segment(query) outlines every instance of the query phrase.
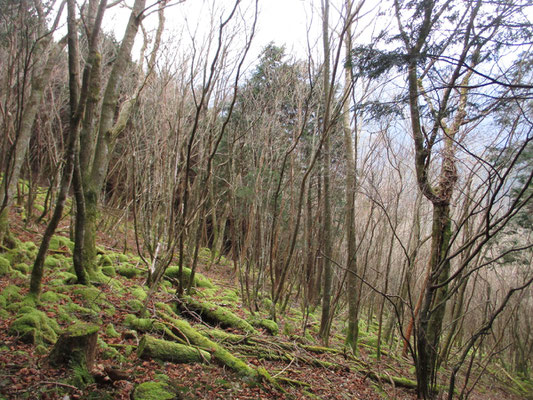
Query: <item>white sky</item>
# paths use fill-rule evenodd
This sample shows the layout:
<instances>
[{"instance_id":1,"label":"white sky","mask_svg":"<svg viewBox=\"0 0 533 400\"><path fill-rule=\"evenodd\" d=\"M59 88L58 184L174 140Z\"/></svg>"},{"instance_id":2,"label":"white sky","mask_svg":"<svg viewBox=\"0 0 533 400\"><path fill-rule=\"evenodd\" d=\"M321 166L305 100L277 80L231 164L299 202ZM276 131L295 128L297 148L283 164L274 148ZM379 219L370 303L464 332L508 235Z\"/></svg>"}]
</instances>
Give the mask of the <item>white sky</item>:
<instances>
[{"instance_id":1,"label":"white sky","mask_svg":"<svg viewBox=\"0 0 533 400\"><path fill-rule=\"evenodd\" d=\"M308 48L308 25L312 25L309 32L309 41L311 46L318 44L317 48L322 46L319 41L321 25L320 18L320 0L259 0L259 13L256 34L248 57L249 61L256 59L260 52L269 42L274 42L277 46L285 45L288 54L292 54L298 58L307 58ZM182 4L178 4L166 10L166 30L169 35L179 35L179 31L183 29L185 18L193 30L195 25L199 24L199 31L207 30L209 26L209 8L213 6L229 8L233 5L235 0L187 0ZM104 23L104 29L113 31L118 40L122 37L130 11L119 6L107 11ZM154 28L157 21L157 16L154 12L144 24L149 28ZM250 7L249 11L253 10L254 0L243 0L241 4L245 7ZM134 0L125 0L128 5L132 4ZM334 5L330 14L334 15ZM333 0L333 4L342 0ZM134 49L133 58L137 53ZM153 0L147 2L152 5ZM334 20L331 25L336 25Z\"/></svg>"}]
</instances>

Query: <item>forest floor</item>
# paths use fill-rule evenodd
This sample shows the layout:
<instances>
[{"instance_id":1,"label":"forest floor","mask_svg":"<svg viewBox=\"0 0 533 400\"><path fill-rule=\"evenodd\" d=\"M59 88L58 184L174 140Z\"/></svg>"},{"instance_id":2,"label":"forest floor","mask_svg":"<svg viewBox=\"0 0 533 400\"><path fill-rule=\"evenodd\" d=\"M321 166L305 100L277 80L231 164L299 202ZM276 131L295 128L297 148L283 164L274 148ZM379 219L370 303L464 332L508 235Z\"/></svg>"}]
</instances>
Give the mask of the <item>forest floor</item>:
<instances>
[{"instance_id":1,"label":"forest floor","mask_svg":"<svg viewBox=\"0 0 533 400\"><path fill-rule=\"evenodd\" d=\"M117 243L129 243L129 249L135 248L130 241L102 235L99 239L100 251L99 260L106 278L88 290L72 283L71 242L66 239L68 231L66 219L52 242L44 277L41 299L37 301L28 300L29 271L36 248L28 243L38 244L45 224L23 224L20 210L11 216L11 231L18 240L18 247L2 250L0 255L11 262L11 267L0 279L0 399L212 399L415 399L415 390L398 386L403 378L408 385L415 377L411 361L395 356L396 350L390 349L377 361L372 327L361 332L361 347L357 357L343 351L340 327L334 327L330 348L325 349L317 338L318 316L311 314L305 332L302 331L302 315L299 309L290 309L278 318L279 333L275 335L263 326L251 334L231 326L223 331L243 339L229 343L221 339L217 342L239 359L243 360L254 370L268 371L269 379L247 379L219 359L207 363L183 364L138 357L137 348L143 335L169 338L154 321L164 323L157 309L161 304L175 305L177 301L172 283L166 280L148 302L144 318L152 321L147 328L131 322L140 314L147 294L145 285L146 269L138 257L117 248ZM59 332L78 321L99 325L96 360L90 375L67 367L52 367L47 357ZM210 256L206 248L201 254L199 270L214 286L207 288L197 287L192 297L199 301L207 300L243 319L252 320L251 315L241 302L232 265L224 259L208 268ZM469 398L478 399L521 399L505 388L510 383L498 375L492 375L488 369ZM29 309L41 311L45 315L33 326L36 330L30 339L12 327ZM174 317L187 319L192 327L205 330L213 329L215 324L204 321L201 314L190 312ZM135 388L146 382L157 382L164 391L143 394Z\"/></svg>"}]
</instances>

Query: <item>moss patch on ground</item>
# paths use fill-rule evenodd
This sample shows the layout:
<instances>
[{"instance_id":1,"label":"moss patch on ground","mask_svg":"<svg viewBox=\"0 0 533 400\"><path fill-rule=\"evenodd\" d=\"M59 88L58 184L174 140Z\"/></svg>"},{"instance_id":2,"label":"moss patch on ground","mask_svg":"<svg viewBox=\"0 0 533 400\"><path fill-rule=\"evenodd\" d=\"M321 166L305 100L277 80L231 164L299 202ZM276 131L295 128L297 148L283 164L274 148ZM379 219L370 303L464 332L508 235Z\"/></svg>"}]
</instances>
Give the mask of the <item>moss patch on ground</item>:
<instances>
[{"instance_id":1,"label":"moss patch on ground","mask_svg":"<svg viewBox=\"0 0 533 400\"><path fill-rule=\"evenodd\" d=\"M0 256L0 276L6 275L7 274L11 271L10 264L11 264L9 260L3 256Z\"/></svg>"},{"instance_id":2,"label":"moss patch on ground","mask_svg":"<svg viewBox=\"0 0 533 400\"><path fill-rule=\"evenodd\" d=\"M216 286L206 277L199 273L195 272L195 274L193 286L196 287L212 289ZM179 279L179 266L169 266L165 272L165 277L175 279ZM186 267L182 267L183 278L186 285L188 283L191 275L191 269Z\"/></svg>"},{"instance_id":3,"label":"moss patch on ground","mask_svg":"<svg viewBox=\"0 0 533 400\"><path fill-rule=\"evenodd\" d=\"M9 328L10 334L18 336L22 341L35 344L42 344L43 342L51 344L56 342L60 328L56 321L50 318L43 312L31 307L24 307L19 310L17 319L13 322Z\"/></svg>"},{"instance_id":4,"label":"moss patch on ground","mask_svg":"<svg viewBox=\"0 0 533 400\"><path fill-rule=\"evenodd\" d=\"M170 390L169 385L163 382L146 382L137 386L134 391L132 396L133 400L169 400L177 398Z\"/></svg>"}]
</instances>

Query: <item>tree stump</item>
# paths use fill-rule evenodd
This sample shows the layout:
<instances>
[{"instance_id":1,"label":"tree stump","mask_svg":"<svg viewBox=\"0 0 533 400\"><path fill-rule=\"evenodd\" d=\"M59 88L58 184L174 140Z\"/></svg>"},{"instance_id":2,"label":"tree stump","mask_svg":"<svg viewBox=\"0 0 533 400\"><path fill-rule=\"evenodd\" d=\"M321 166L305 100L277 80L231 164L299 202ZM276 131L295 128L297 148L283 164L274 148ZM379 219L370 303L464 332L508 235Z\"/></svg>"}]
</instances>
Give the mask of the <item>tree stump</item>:
<instances>
[{"instance_id":1,"label":"tree stump","mask_svg":"<svg viewBox=\"0 0 533 400\"><path fill-rule=\"evenodd\" d=\"M97 347L97 339L99 327L95 325L83 323L76 323L65 330L59 337L48 357L49 363L56 366L77 364L83 367L86 367L88 371L91 371L94 364Z\"/></svg>"}]
</instances>

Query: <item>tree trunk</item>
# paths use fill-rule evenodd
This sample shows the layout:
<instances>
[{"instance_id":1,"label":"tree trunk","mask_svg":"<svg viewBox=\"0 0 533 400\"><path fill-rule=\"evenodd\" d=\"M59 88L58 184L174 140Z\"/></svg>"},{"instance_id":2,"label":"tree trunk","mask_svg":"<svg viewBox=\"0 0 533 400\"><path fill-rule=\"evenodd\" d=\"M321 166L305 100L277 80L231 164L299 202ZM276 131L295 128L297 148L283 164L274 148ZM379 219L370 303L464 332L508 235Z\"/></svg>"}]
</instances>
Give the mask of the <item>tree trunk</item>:
<instances>
[{"instance_id":1,"label":"tree trunk","mask_svg":"<svg viewBox=\"0 0 533 400\"><path fill-rule=\"evenodd\" d=\"M330 95L330 69L329 20L329 0L324 0L322 7L323 14L322 19L323 29L322 34L323 38L324 54L323 83L324 81L324 107L325 107L323 119L324 149L323 173L324 189L323 191L324 213L324 273L321 323L319 333L326 347L329 341L331 304L331 298L333 274L331 262L332 253L331 236L331 211L330 188L330 171L331 157L330 136L328 131L329 119Z\"/></svg>"},{"instance_id":2,"label":"tree trunk","mask_svg":"<svg viewBox=\"0 0 533 400\"><path fill-rule=\"evenodd\" d=\"M424 398L430 398L432 390L436 383L436 367L439 343L446 306L447 286L443 283L449 278L450 268L450 263L446 256L450 242L451 230L450 208L448 204L435 204L433 214L432 239L430 261L430 278L426 287L424 301L420 313L418 325L418 340L417 347L418 351L417 366L418 395Z\"/></svg>"}]
</instances>

